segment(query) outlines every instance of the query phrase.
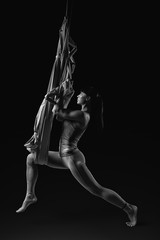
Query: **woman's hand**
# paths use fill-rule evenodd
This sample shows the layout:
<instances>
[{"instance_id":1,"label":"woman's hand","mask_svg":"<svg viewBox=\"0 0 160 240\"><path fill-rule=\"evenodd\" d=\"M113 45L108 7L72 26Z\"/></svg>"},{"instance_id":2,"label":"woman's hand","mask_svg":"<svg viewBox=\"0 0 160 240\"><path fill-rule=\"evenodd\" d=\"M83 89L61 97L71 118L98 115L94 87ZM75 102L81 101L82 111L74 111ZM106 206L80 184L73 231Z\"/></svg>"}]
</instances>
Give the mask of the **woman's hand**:
<instances>
[{"instance_id":1,"label":"woman's hand","mask_svg":"<svg viewBox=\"0 0 160 240\"><path fill-rule=\"evenodd\" d=\"M52 97L60 95L59 94L59 87L55 88L49 92L45 95L45 99L47 97Z\"/></svg>"},{"instance_id":2,"label":"woman's hand","mask_svg":"<svg viewBox=\"0 0 160 240\"><path fill-rule=\"evenodd\" d=\"M53 107L52 111L54 114L58 114L59 109L59 105L57 104L56 103Z\"/></svg>"},{"instance_id":3,"label":"woman's hand","mask_svg":"<svg viewBox=\"0 0 160 240\"><path fill-rule=\"evenodd\" d=\"M71 81L67 80L66 81L65 80L63 84L64 92L63 97L64 101L69 101L67 100L71 99L75 92L73 88L73 83Z\"/></svg>"},{"instance_id":4,"label":"woman's hand","mask_svg":"<svg viewBox=\"0 0 160 240\"><path fill-rule=\"evenodd\" d=\"M73 94L74 89L73 91L73 82L71 82L71 81L67 79L68 80L66 80L62 83L63 91L63 96L70 95L72 92Z\"/></svg>"},{"instance_id":5,"label":"woman's hand","mask_svg":"<svg viewBox=\"0 0 160 240\"><path fill-rule=\"evenodd\" d=\"M59 98L60 93L60 89L58 86L57 88L55 88L51 91L49 92L45 95L45 99L52 103L56 103L58 98Z\"/></svg>"}]
</instances>

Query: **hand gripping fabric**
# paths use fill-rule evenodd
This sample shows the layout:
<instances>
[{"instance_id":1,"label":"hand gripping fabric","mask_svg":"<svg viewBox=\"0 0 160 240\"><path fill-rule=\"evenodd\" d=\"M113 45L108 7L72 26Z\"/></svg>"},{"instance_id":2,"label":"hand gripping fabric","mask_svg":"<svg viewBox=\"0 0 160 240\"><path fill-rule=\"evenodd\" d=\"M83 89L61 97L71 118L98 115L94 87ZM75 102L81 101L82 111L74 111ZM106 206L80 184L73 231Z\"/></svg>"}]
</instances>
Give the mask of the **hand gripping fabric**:
<instances>
[{"instance_id":1,"label":"hand gripping fabric","mask_svg":"<svg viewBox=\"0 0 160 240\"><path fill-rule=\"evenodd\" d=\"M50 78L48 86L47 93L53 90L54 88L59 87L59 90L65 81L70 81L71 83L73 73L75 68L75 62L73 56L77 50L77 48L75 44L71 38L69 34L69 26L67 14L65 15L62 25L59 31L59 37L57 51ZM35 119L34 126L34 135L23 145L27 148L37 152L36 153L37 159L36 158L37 163L43 165L47 159L50 141L50 132L51 134L53 120L55 115L53 103L49 102L44 98L41 104ZM64 97L65 92L60 96Z\"/></svg>"}]
</instances>

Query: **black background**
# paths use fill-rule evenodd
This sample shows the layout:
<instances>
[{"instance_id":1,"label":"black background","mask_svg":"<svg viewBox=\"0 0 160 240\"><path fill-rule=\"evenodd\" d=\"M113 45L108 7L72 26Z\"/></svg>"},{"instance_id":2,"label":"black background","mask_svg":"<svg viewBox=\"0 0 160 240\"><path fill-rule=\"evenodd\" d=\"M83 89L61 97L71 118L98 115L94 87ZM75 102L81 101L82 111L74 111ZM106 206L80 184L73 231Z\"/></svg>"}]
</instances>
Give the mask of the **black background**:
<instances>
[{"instance_id":1,"label":"black background","mask_svg":"<svg viewBox=\"0 0 160 240\"><path fill-rule=\"evenodd\" d=\"M76 93L83 85L93 85L97 87L103 99L104 107L104 121L105 127L103 133L99 133L92 124L80 141L79 147L86 156L87 165L99 183L116 191L129 202L139 205L139 224L135 230L126 228L124 223L125 217L120 210L100 199L94 197L79 185L68 171L50 169L44 166L39 166L39 177L36 189L38 200L37 204L28 208L26 212L20 215L15 213L22 203L26 191L25 172L25 164L27 153L23 145L33 135L33 123L40 104L46 92L51 71L55 57L58 39L58 34L65 12L65 1L43 2L35 4L25 1L21 3L9 3L1 7L1 59L2 66L1 75L1 87L2 151L1 167L2 205L2 231L3 239L96 239L156 239L159 220L155 213L159 211L158 202L158 165L159 155L157 156L159 142L152 138L152 93L149 62L151 27L151 11L147 5L136 3L110 3L90 1L77 1L73 3L71 26L71 35L79 50L75 53L76 68L73 76ZM61 124L54 121L54 129L52 133L50 149L58 150L58 141L61 131ZM70 107L76 108L76 95Z\"/></svg>"}]
</instances>

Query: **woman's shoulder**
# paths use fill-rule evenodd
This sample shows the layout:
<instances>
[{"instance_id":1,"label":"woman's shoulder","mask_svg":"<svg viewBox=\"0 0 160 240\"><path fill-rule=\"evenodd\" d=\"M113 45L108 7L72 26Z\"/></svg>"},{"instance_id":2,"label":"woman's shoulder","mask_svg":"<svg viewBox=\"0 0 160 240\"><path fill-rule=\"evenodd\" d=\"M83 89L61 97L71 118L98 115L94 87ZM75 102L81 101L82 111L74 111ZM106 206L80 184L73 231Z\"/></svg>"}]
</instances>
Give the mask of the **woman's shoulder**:
<instances>
[{"instance_id":1,"label":"woman's shoulder","mask_svg":"<svg viewBox=\"0 0 160 240\"><path fill-rule=\"evenodd\" d=\"M88 123L90 119L90 114L86 112L82 111L81 110L82 114L83 124L85 127Z\"/></svg>"}]
</instances>

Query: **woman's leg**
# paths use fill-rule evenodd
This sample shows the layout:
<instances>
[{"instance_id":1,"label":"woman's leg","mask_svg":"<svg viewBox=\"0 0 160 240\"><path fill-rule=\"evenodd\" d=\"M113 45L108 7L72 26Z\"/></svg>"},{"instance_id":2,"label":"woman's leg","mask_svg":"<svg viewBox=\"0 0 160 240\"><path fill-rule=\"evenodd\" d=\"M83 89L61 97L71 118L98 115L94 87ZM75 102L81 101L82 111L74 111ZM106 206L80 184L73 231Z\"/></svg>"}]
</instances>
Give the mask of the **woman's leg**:
<instances>
[{"instance_id":1,"label":"woman's leg","mask_svg":"<svg viewBox=\"0 0 160 240\"><path fill-rule=\"evenodd\" d=\"M36 162L36 155L35 153L31 153L27 156L26 167L26 175L27 187L26 196L21 207L16 211L17 213L25 211L28 206L33 203L37 201L37 199L35 195L35 188L38 176L38 170ZM59 157L59 152L48 151L48 158L46 163L44 164L46 165L53 168L66 169L68 169L64 162L62 160L60 156Z\"/></svg>"},{"instance_id":2,"label":"woman's leg","mask_svg":"<svg viewBox=\"0 0 160 240\"><path fill-rule=\"evenodd\" d=\"M102 186L96 181L91 173L87 167L85 163L84 155L79 151L77 151L73 156L67 159L66 157L66 160L68 167L73 175L80 184L91 193L118 207L124 210L127 214L130 220L131 221L126 224L129 226L134 226L136 225L136 221L137 207L126 202L119 194L112 190L104 187Z\"/></svg>"},{"instance_id":3,"label":"woman's leg","mask_svg":"<svg viewBox=\"0 0 160 240\"><path fill-rule=\"evenodd\" d=\"M37 200L36 196L35 195L35 187L38 176L38 169L36 163L35 165L36 155L35 153L31 153L27 156L26 165L26 179L27 185L26 196L21 207L16 211L17 213L25 211L27 207L31 204L36 202Z\"/></svg>"},{"instance_id":4,"label":"woman's leg","mask_svg":"<svg viewBox=\"0 0 160 240\"><path fill-rule=\"evenodd\" d=\"M48 154L48 158L46 163L44 164L52 168L63 169L68 169L61 157L60 158L59 152L51 151L49 151Z\"/></svg>"}]
</instances>

